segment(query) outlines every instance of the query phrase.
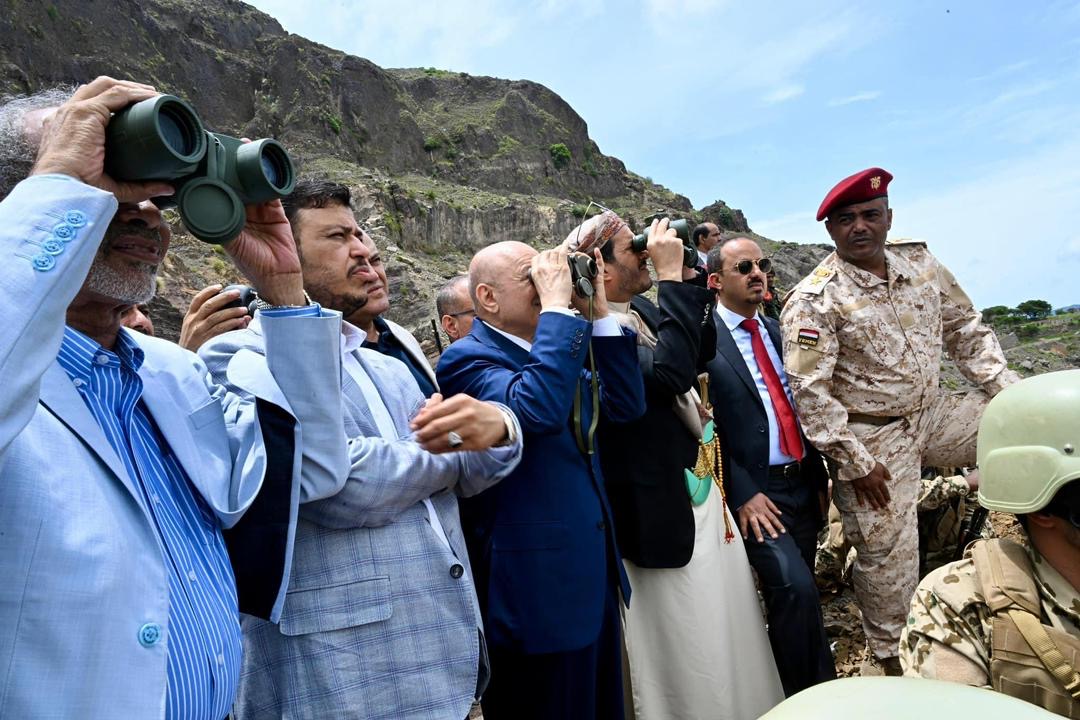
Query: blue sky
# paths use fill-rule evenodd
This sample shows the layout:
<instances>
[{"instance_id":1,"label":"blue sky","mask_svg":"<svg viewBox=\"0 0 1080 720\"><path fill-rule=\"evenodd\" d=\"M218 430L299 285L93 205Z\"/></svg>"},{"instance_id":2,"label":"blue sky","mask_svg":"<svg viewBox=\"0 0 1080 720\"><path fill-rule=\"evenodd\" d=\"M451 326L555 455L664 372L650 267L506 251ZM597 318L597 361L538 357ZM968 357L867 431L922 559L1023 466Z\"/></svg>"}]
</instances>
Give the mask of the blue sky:
<instances>
[{"instance_id":1,"label":"blue sky","mask_svg":"<svg viewBox=\"0 0 1080 720\"><path fill-rule=\"evenodd\" d=\"M744 210L753 229L771 238L799 242L829 242L823 226L813 221L819 202L836 180L875 164L896 175L889 192L894 214L893 237L920 237L953 270L978 307L1042 297L1056 306L1080 302L1080 0L962 0L886 2L687 0L363 0L256 0L253 4L278 19L287 30L388 67L430 66L473 74L538 81L558 93L581 114L602 151L624 160L629 168L689 197L699 208L719 198Z\"/></svg>"}]
</instances>

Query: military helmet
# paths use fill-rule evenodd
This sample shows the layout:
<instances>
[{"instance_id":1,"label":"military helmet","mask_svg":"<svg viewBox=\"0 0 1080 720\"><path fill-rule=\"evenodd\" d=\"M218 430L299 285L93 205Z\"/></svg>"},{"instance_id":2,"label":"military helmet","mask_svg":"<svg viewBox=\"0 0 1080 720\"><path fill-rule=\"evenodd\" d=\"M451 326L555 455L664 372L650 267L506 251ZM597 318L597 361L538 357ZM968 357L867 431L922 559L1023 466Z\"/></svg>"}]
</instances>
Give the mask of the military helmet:
<instances>
[{"instance_id":1,"label":"military helmet","mask_svg":"<svg viewBox=\"0 0 1080 720\"><path fill-rule=\"evenodd\" d=\"M999 693L954 682L910 677L879 677L843 678L815 685L791 696L762 716L759 720L862 720L869 717L878 720L908 720L912 718L934 719L960 717L983 718L1007 718L1011 720L1052 720L1061 717L1030 703Z\"/></svg>"},{"instance_id":2,"label":"military helmet","mask_svg":"<svg viewBox=\"0 0 1080 720\"><path fill-rule=\"evenodd\" d=\"M1080 369L1050 373L1028 378L1006 388L991 400L982 417L978 433L979 503L986 508L1017 514L1035 512L1043 509L1063 486L1080 477Z\"/></svg>"}]
</instances>

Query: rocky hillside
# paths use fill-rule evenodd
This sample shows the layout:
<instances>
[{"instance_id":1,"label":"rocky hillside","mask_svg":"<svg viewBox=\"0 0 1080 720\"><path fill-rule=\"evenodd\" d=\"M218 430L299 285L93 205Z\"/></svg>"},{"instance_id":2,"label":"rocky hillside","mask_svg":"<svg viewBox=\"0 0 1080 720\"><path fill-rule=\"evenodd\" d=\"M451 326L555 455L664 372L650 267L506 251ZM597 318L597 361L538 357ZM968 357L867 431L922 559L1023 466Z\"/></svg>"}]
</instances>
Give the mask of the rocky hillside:
<instances>
[{"instance_id":1,"label":"rocky hillside","mask_svg":"<svg viewBox=\"0 0 1080 720\"><path fill-rule=\"evenodd\" d=\"M435 288L445 279L465 269L473 251L494 241L515 239L541 246L560 240L581 218L590 199L616 210L637 229L646 215L660 209L696 221L708 219L729 230L750 231L744 215L721 201L695 211L688 199L629 171L619 159L604 154L588 134L587 122L554 92L536 83L465 75L430 68L386 70L366 61L288 33L272 18L237 0L59 0L40 2L5 1L0 16L0 93L31 92L51 84L81 82L102 74L146 81L193 102L209 129L250 137L273 136L285 143L304 174L324 174L354 187L359 214L385 251L393 296L391 316L425 335ZM152 310L163 335L175 337L190 296L209 282L239 280L220 251L189 238L173 217L177 235ZM781 286L789 287L816 263L825 250L763 240L779 260Z\"/></svg>"}]
</instances>

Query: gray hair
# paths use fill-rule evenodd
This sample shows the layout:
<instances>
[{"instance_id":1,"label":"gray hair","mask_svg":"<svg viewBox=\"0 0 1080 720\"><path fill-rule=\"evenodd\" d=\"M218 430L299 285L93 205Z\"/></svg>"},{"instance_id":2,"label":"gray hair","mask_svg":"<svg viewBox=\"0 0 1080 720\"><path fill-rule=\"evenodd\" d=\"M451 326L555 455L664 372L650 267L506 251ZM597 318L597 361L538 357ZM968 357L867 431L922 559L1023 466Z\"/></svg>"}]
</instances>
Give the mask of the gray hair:
<instances>
[{"instance_id":1,"label":"gray hair","mask_svg":"<svg viewBox=\"0 0 1080 720\"><path fill-rule=\"evenodd\" d=\"M6 197L18 183L30 175L35 162L38 148L28 139L24 119L27 113L59 106L66 102L75 90L72 85L59 85L31 95L10 95L0 98L0 200Z\"/></svg>"},{"instance_id":2,"label":"gray hair","mask_svg":"<svg viewBox=\"0 0 1080 720\"><path fill-rule=\"evenodd\" d=\"M439 317L451 313L451 309L454 308L453 312L465 311L469 307L458 310L459 302L458 292L462 287L471 298L470 288L468 287L469 279L469 275L459 275L442 285L438 291L436 297L436 310Z\"/></svg>"}]
</instances>

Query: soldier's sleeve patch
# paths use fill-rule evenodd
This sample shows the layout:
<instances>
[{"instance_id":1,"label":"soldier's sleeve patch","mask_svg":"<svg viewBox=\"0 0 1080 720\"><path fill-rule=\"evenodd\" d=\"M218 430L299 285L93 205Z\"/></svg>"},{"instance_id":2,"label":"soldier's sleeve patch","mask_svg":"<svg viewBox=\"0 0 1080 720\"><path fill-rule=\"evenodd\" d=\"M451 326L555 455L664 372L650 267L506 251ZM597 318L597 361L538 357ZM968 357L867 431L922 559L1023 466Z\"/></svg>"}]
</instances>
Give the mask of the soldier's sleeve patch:
<instances>
[{"instance_id":1,"label":"soldier's sleeve patch","mask_svg":"<svg viewBox=\"0 0 1080 720\"><path fill-rule=\"evenodd\" d=\"M820 335L818 330L807 328L799 328L797 336L797 342L800 346L807 347L817 347Z\"/></svg>"}]
</instances>

